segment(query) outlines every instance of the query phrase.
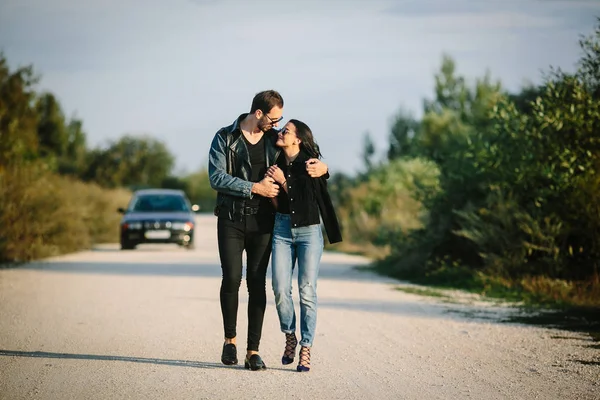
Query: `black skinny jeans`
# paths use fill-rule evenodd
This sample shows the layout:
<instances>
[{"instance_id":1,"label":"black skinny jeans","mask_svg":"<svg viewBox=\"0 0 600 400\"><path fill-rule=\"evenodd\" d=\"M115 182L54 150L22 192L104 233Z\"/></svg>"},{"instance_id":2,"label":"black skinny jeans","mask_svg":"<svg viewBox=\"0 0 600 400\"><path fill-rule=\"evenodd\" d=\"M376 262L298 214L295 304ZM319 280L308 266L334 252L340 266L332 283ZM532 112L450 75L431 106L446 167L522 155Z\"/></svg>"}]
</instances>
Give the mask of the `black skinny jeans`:
<instances>
[{"instance_id":1,"label":"black skinny jeans","mask_svg":"<svg viewBox=\"0 0 600 400\"><path fill-rule=\"evenodd\" d=\"M218 241L222 272L222 282L220 292L220 300L224 326L225 338L233 338L237 336L236 330L238 305L238 296L242 275L242 254L245 249L247 257L246 278L249 296L248 309L248 329L247 350L258 351L266 306L266 273L271 252L273 220L271 216L251 215L242 217L242 221L232 221L225 218L218 218Z\"/></svg>"}]
</instances>

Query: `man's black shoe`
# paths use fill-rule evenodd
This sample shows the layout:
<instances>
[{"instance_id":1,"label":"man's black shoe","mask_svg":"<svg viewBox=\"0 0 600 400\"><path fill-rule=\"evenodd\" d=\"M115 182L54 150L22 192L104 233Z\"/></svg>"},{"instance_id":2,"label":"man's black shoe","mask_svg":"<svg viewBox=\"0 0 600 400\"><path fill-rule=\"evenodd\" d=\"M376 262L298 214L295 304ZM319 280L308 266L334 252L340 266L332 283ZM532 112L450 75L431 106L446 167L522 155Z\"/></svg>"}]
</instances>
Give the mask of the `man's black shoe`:
<instances>
[{"instance_id":1,"label":"man's black shoe","mask_svg":"<svg viewBox=\"0 0 600 400\"><path fill-rule=\"evenodd\" d=\"M228 365L233 365L238 363L236 345L232 343L227 344L226 342L223 347L222 355L221 360L223 364Z\"/></svg>"},{"instance_id":2,"label":"man's black shoe","mask_svg":"<svg viewBox=\"0 0 600 400\"><path fill-rule=\"evenodd\" d=\"M246 369L250 369L253 371L266 370L267 368L260 356L257 354L253 354L249 359L245 359L245 367Z\"/></svg>"}]
</instances>

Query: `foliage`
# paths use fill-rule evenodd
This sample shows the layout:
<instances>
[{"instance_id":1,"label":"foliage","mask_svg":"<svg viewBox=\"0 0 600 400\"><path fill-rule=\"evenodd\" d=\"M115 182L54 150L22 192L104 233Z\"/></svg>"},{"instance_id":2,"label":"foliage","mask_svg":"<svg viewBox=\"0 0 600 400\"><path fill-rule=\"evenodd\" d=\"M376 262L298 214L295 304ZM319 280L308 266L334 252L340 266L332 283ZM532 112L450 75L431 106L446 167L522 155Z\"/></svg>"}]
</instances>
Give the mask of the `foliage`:
<instances>
[{"instance_id":1,"label":"foliage","mask_svg":"<svg viewBox=\"0 0 600 400\"><path fill-rule=\"evenodd\" d=\"M37 130L37 118L35 110L32 106L36 95L33 87L37 80L31 67L23 67L14 71L10 70L6 58L0 52L0 168L21 163L25 160L31 159L37 156L38 151Z\"/></svg>"},{"instance_id":2,"label":"foliage","mask_svg":"<svg viewBox=\"0 0 600 400\"><path fill-rule=\"evenodd\" d=\"M122 186L134 188L151 187L160 187L164 179L169 175L174 163L174 158L164 143L149 136L136 137L129 135L125 135L118 140L110 143L106 149L94 149L89 156L89 163L83 176L86 181L93 181L107 187L117 187Z\"/></svg>"},{"instance_id":3,"label":"foliage","mask_svg":"<svg viewBox=\"0 0 600 400\"><path fill-rule=\"evenodd\" d=\"M363 150L362 159L367 173L371 171L374 167L374 158L376 151L375 145L373 140L370 134L366 132L363 137Z\"/></svg>"},{"instance_id":4,"label":"foliage","mask_svg":"<svg viewBox=\"0 0 600 400\"><path fill-rule=\"evenodd\" d=\"M476 243L486 256L486 265L491 269L509 276L537 275L566 279L586 279L596 274L600 252L600 200L596 194L600 188L600 138L597 131L600 126L600 98L593 85L600 72L587 69L597 64L588 57L600 55L589 49L595 47L590 38L582 42L585 56L580 63L580 69L574 74L555 72L551 74L528 112L518 110L514 103L506 100L499 102L491 116L494 125L493 134L485 137L480 136L469 146L472 153L471 160L489 188L486 203L482 209L459 213L463 227L456 233ZM494 243L505 243L501 248L489 248Z\"/></svg>"},{"instance_id":5,"label":"foliage","mask_svg":"<svg viewBox=\"0 0 600 400\"><path fill-rule=\"evenodd\" d=\"M397 159L381 168L373 169L367 180L345 190L345 197L351 201L344 202L337 198L339 219L343 222L342 226L344 239L350 242L367 241L382 249L384 254L388 244L392 243L408 231L422 227L428 217L423 205L423 201L436 194L439 189L438 176L439 172L435 164L429 161L420 159ZM337 183L334 177L334 185L339 183L339 177Z\"/></svg>"},{"instance_id":6,"label":"foliage","mask_svg":"<svg viewBox=\"0 0 600 400\"><path fill-rule=\"evenodd\" d=\"M76 181L71 178L58 176L50 171L47 165L40 163L31 163L25 166L9 166L0 173L0 256L0 262L25 261L88 248L94 243L118 240L119 215L115 209L123 202L128 200L130 193L122 189L110 191L97 186Z\"/></svg>"},{"instance_id":7,"label":"foliage","mask_svg":"<svg viewBox=\"0 0 600 400\"><path fill-rule=\"evenodd\" d=\"M487 73L472 84L457 74L453 60L445 55L439 72L435 76L434 97L424 101L422 118L417 119L407 110L399 110L391 129L387 160L358 181L347 177L334 177L335 197L343 211L342 225L349 227L351 240L369 240L368 245L388 245L389 255L377 263L377 268L391 275L413 279L432 279L442 271L456 281L469 277L484 276L518 287L523 291L535 290L572 302L585 303L585 296L597 293L600 252L600 84L600 26L592 35L581 39L582 56L575 74L553 69L544 76L543 84L524 87L519 93L507 93ZM398 192L385 189L409 180L412 173L405 169L410 159L434 163L438 172L436 190L421 201L422 225L387 219L370 220L371 216L383 210L382 205L415 197L421 190L411 188ZM395 171L381 180L383 170ZM411 210L407 203L402 203L402 210ZM561 285L570 289L557 294ZM396 233L392 235L380 235L382 231ZM395 164L396 160L403 160L404 164Z\"/></svg>"},{"instance_id":8,"label":"foliage","mask_svg":"<svg viewBox=\"0 0 600 400\"><path fill-rule=\"evenodd\" d=\"M199 205L201 212L205 212L212 213L216 203L216 194L209 184L208 169L204 168L196 172L188 175L183 178L187 185L187 192L188 196L192 202Z\"/></svg>"},{"instance_id":9,"label":"foliage","mask_svg":"<svg viewBox=\"0 0 600 400\"><path fill-rule=\"evenodd\" d=\"M67 173L75 177L81 170L86 158L85 137L81 121L74 119L67 123L57 99L50 93L37 94L35 87L37 80L32 67L24 67L11 71L4 56L0 53L0 262L22 261L87 248L94 242L117 240L119 216L115 211L122 198L130 196L125 190L109 191L94 184L85 184L73 178L58 175L57 173Z\"/></svg>"}]
</instances>

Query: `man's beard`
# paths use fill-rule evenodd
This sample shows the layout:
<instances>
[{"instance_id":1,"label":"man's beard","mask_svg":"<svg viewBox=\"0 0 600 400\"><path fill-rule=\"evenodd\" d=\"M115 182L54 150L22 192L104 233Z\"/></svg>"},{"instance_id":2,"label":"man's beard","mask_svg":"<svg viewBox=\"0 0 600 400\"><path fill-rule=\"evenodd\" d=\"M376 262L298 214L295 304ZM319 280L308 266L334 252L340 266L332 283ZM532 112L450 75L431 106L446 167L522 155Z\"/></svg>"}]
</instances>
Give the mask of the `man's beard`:
<instances>
[{"instance_id":1,"label":"man's beard","mask_svg":"<svg viewBox=\"0 0 600 400\"><path fill-rule=\"evenodd\" d=\"M258 127L261 131L266 132L270 130L272 128L270 123L265 123L261 118L258 123Z\"/></svg>"}]
</instances>

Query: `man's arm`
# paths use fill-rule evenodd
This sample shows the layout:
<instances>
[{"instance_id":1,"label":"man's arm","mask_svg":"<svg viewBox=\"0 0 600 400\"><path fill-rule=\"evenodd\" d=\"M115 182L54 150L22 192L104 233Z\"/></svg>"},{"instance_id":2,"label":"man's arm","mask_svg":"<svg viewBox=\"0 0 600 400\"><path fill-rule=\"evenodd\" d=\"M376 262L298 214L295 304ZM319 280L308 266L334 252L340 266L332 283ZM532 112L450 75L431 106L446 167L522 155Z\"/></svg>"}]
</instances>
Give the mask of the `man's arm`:
<instances>
[{"instance_id":1,"label":"man's arm","mask_svg":"<svg viewBox=\"0 0 600 400\"><path fill-rule=\"evenodd\" d=\"M226 142L223 136L217 133L213 139L209 152L208 163L208 171L210 184L213 189L219 192L230 195L247 198L252 198L252 189L253 183L231 175L227 173L226 148Z\"/></svg>"}]
</instances>

